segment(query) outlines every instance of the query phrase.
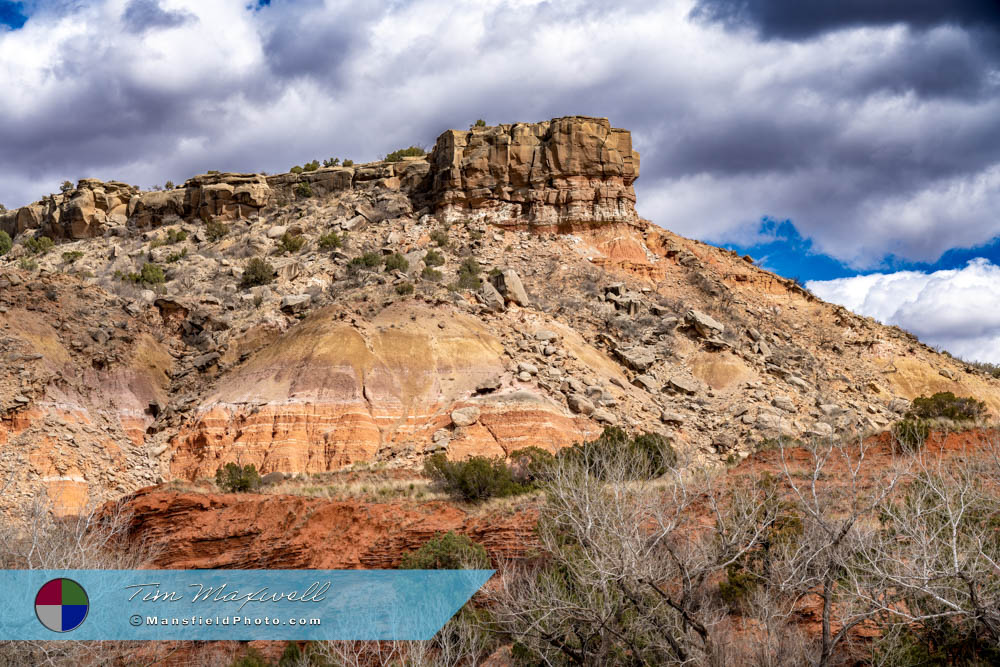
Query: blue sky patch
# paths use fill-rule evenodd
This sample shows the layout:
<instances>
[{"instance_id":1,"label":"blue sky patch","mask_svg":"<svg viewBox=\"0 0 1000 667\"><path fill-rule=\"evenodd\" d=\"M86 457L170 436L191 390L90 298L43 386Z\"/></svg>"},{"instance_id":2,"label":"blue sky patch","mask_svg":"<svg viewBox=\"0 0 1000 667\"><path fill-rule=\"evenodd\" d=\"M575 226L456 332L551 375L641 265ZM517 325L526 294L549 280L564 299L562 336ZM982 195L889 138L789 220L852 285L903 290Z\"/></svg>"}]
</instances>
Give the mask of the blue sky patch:
<instances>
[{"instance_id":1,"label":"blue sky patch","mask_svg":"<svg viewBox=\"0 0 1000 667\"><path fill-rule=\"evenodd\" d=\"M803 238L791 220L779 221L765 217L760 223L758 234L762 241L753 245L724 244L723 247L752 256L761 267L786 277L800 279L804 282L811 280L826 280L878 273L889 273L901 271L933 272L938 270L963 268L971 259L982 257L995 264L1000 264L1000 237L994 238L990 243L970 248L954 248L947 251L935 262L915 262L902 259L894 255L887 255L876 269L865 271L858 271L828 255L814 251L811 239Z\"/></svg>"},{"instance_id":2,"label":"blue sky patch","mask_svg":"<svg viewBox=\"0 0 1000 667\"><path fill-rule=\"evenodd\" d=\"M5 26L15 30L21 28L27 20L22 2L12 2L8 0L0 0L0 26Z\"/></svg>"}]
</instances>

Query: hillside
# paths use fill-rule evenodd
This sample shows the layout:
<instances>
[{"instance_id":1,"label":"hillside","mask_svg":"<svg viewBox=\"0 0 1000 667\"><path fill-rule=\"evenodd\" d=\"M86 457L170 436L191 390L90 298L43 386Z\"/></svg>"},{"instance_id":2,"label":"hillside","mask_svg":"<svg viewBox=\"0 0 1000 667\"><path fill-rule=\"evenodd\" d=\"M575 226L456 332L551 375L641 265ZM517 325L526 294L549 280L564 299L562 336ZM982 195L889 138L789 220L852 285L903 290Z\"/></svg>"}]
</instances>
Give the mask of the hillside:
<instances>
[{"instance_id":1,"label":"hillside","mask_svg":"<svg viewBox=\"0 0 1000 667\"><path fill-rule=\"evenodd\" d=\"M883 430L918 395L942 391L977 397L1000 415L1000 382L922 344L911 335L823 302L788 280L754 266L753 259L676 235L636 214L633 184L641 169L628 132L602 119L573 116L543 122L447 131L427 156L274 175L209 173L169 190L145 192L124 183L82 179L75 188L0 216L0 228L14 237L14 247L0 259L0 476L11 481L0 503L7 509L45 489L61 511L120 496L158 482L209 478L225 462L253 463L264 473L323 473L362 463L416 469L429 453L502 455L531 444L552 450L595 435L606 425L663 433L707 463L743 459L774 435L808 436ZM257 276L247 271L256 257L270 264Z\"/></svg>"}]
</instances>

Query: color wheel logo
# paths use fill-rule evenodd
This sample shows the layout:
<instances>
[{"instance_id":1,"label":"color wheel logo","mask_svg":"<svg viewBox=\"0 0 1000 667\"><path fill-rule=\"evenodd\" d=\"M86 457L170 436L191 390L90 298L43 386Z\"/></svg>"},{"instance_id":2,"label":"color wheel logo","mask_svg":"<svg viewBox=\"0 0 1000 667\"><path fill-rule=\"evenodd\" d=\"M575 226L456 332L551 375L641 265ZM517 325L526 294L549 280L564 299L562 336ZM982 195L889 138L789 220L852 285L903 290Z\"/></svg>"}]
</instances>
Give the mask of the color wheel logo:
<instances>
[{"instance_id":1,"label":"color wheel logo","mask_svg":"<svg viewBox=\"0 0 1000 667\"><path fill-rule=\"evenodd\" d=\"M39 590L35 599L35 607L36 615L41 623L47 628L56 632L69 632L80 626L87 616L89 609L89 599L84 589L75 581L65 578L57 578L45 583Z\"/></svg>"}]
</instances>

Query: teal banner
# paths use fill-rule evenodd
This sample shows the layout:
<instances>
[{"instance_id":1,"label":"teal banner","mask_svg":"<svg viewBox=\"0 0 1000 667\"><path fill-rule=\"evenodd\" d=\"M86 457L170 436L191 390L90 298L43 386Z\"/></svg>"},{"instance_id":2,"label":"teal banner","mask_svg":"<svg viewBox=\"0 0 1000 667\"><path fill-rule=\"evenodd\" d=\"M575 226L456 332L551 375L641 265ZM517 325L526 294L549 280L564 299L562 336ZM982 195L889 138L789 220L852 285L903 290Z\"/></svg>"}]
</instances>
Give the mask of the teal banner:
<instances>
[{"instance_id":1,"label":"teal banner","mask_svg":"<svg viewBox=\"0 0 1000 667\"><path fill-rule=\"evenodd\" d=\"M493 570L0 570L0 640L429 640L493 574Z\"/></svg>"}]
</instances>

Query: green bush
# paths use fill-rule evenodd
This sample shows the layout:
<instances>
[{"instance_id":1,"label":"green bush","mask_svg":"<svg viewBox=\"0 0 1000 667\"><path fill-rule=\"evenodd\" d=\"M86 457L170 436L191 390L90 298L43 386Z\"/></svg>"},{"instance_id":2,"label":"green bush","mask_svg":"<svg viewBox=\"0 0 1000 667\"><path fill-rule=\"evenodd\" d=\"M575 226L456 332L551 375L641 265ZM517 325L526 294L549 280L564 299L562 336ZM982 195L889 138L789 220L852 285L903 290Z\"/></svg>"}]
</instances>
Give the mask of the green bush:
<instances>
[{"instance_id":1,"label":"green bush","mask_svg":"<svg viewBox=\"0 0 1000 667\"><path fill-rule=\"evenodd\" d=\"M60 191L64 194L74 190L74 186L71 181L65 180L60 186Z\"/></svg>"},{"instance_id":2,"label":"green bush","mask_svg":"<svg viewBox=\"0 0 1000 667\"><path fill-rule=\"evenodd\" d=\"M421 273L421 277L425 280L433 282L438 282L442 279L443 275L441 272L429 267L425 267Z\"/></svg>"},{"instance_id":3,"label":"green bush","mask_svg":"<svg viewBox=\"0 0 1000 667\"><path fill-rule=\"evenodd\" d=\"M404 282L396 286L395 290L397 294L403 296L410 295L414 293L414 285L408 282Z\"/></svg>"},{"instance_id":4,"label":"green bush","mask_svg":"<svg viewBox=\"0 0 1000 667\"><path fill-rule=\"evenodd\" d=\"M319 237L318 242L319 249L327 250L336 249L342 247L342 240L335 230L330 232Z\"/></svg>"},{"instance_id":5,"label":"green bush","mask_svg":"<svg viewBox=\"0 0 1000 667\"><path fill-rule=\"evenodd\" d=\"M600 436L595 440L583 442L559 451L558 458L579 464L587 468L595 477L602 478L606 477L606 462L617 453L624 452L632 456L641 464L634 472L636 478L654 478L664 475L676 462L676 454L670 442L663 435L646 433L634 436L630 436L619 427L606 427Z\"/></svg>"},{"instance_id":6,"label":"green bush","mask_svg":"<svg viewBox=\"0 0 1000 667\"><path fill-rule=\"evenodd\" d=\"M906 416L915 419L922 419L945 418L957 421L972 421L985 417L987 412L985 403L970 397L957 397L951 392L939 392L928 398L921 396L912 401L911 407Z\"/></svg>"},{"instance_id":7,"label":"green bush","mask_svg":"<svg viewBox=\"0 0 1000 667\"><path fill-rule=\"evenodd\" d=\"M493 497L504 497L522 494L533 490L532 486L518 483L514 480L512 472L501 457L493 458L475 456L463 461L449 461L443 452L431 456L425 462L424 473L440 485L446 493L462 500L470 502L478 502Z\"/></svg>"},{"instance_id":8,"label":"green bush","mask_svg":"<svg viewBox=\"0 0 1000 667\"><path fill-rule=\"evenodd\" d=\"M350 159L344 159L342 165L346 167L351 167L354 165L354 161Z\"/></svg>"},{"instance_id":9,"label":"green bush","mask_svg":"<svg viewBox=\"0 0 1000 667\"><path fill-rule=\"evenodd\" d=\"M188 250L189 249L185 248L180 251L171 253L166 259L166 263L175 263L186 257L188 254Z\"/></svg>"},{"instance_id":10,"label":"green bush","mask_svg":"<svg viewBox=\"0 0 1000 667\"><path fill-rule=\"evenodd\" d=\"M404 157L421 156L425 155L426 151L419 147L411 146L404 149L400 149L386 155L385 160L387 162L400 162Z\"/></svg>"},{"instance_id":11,"label":"green bush","mask_svg":"<svg viewBox=\"0 0 1000 667\"><path fill-rule=\"evenodd\" d=\"M382 263L382 256L376 252L368 252L354 258L348 263L348 268L351 273L356 273L361 270L368 269L372 269L378 266Z\"/></svg>"},{"instance_id":12,"label":"green bush","mask_svg":"<svg viewBox=\"0 0 1000 667\"><path fill-rule=\"evenodd\" d=\"M84 252L77 250L72 251L67 251L62 253L62 257L65 263L72 263L79 259L83 256Z\"/></svg>"},{"instance_id":13,"label":"green bush","mask_svg":"<svg viewBox=\"0 0 1000 667\"><path fill-rule=\"evenodd\" d=\"M305 182L301 182L296 185L295 190L295 194L299 197L304 198L308 198L313 196L313 191L309 183Z\"/></svg>"},{"instance_id":14,"label":"green bush","mask_svg":"<svg viewBox=\"0 0 1000 667\"><path fill-rule=\"evenodd\" d=\"M384 262L386 271L391 271L395 270L402 271L406 271L409 267L409 262L404 256L399 253L393 253L385 258Z\"/></svg>"},{"instance_id":15,"label":"green bush","mask_svg":"<svg viewBox=\"0 0 1000 667\"><path fill-rule=\"evenodd\" d=\"M21 269L28 271L33 271L38 268L38 264L35 260L28 258L23 258L19 260L19 265Z\"/></svg>"},{"instance_id":16,"label":"green bush","mask_svg":"<svg viewBox=\"0 0 1000 667\"><path fill-rule=\"evenodd\" d=\"M329 168L338 166L340 163L340 158L329 158L323 161L323 166Z\"/></svg>"},{"instance_id":17,"label":"green bush","mask_svg":"<svg viewBox=\"0 0 1000 667\"><path fill-rule=\"evenodd\" d=\"M229 227L223 223L218 221L211 221L206 224L205 230L207 238L211 242L215 242L226 236L229 232Z\"/></svg>"},{"instance_id":18,"label":"green bush","mask_svg":"<svg viewBox=\"0 0 1000 667\"><path fill-rule=\"evenodd\" d=\"M289 171L294 174L300 174L304 171L303 167L299 166L293 166Z\"/></svg>"},{"instance_id":19,"label":"green bush","mask_svg":"<svg viewBox=\"0 0 1000 667\"><path fill-rule=\"evenodd\" d=\"M6 255L11 249L13 244L11 238L7 232L0 230L0 256Z\"/></svg>"},{"instance_id":20,"label":"green bush","mask_svg":"<svg viewBox=\"0 0 1000 667\"><path fill-rule=\"evenodd\" d=\"M268 284L273 281L275 274L273 266L264 259L255 257L249 260L245 268L240 285L244 288Z\"/></svg>"},{"instance_id":21,"label":"green bush","mask_svg":"<svg viewBox=\"0 0 1000 667\"><path fill-rule=\"evenodd\" d=\"M449 236L447 231L443 229L436 229L430 233L430 239L439 247L447 247L449 244Z\"/></svg>"},{"instance_id":22,"label":"green bush","mask_svg":"<svg viewBox=\"0 0 1000 667\"><path fill-rule=\"evenodd\" d=\"M468 257L460 264L458 274L458 279L455 286L459 289L477 289L482 286L479 276L481 272L481 268L477 261L472 257Z\"/></svg>"},{"instance_id":23,"label":"green bush","mask_svg":"<svg viewBox=\"0 0 1000 667\"><path fill-rule=\"evenodd\" d=\"M25 239L24 246L33 254L45 254L55 246L54 242L50 237L44 236Z\"/></svg>"},{"instance_id":24,"label":"green bush","mask_svg":"<svg viewBox=\"0 0 1000 667\"><path fill-rule=\"evenodd\" d=\"M891 430L894 450L903 453L915 453L922 448L930 434L930 425L928 421L923 419L906 418L893 423Z\"/></svg>"},{"instance_id":25,"label":"green bush","mask_svg":"<svg viewBox=\"0 0 1000 667\"><path fill-rule=\"evenodd\" d=\"M549 452L536 446L530 446L512 452L509 457L509 466L512 472L512 477L518 484L535 486L549 479L551 470L555 464L556 458Z\"/></svg>"},{"instance_id":26,"label":"green bush","mask_svg":"<svg viewBox=\"0 0 1000 667\"><path fill-rule=\"evenodd\" d=\"M147 261L142 267L139 272L131 272L127 274L118 274L123 280L137 284L150 285L161 284L166 281L164 271L159 265Z\"/></svg>"},{"instance_id":27,"label":"green bush","mask_svg":"<svg viewBox=\"0 0 1000 667\"><path fill-rule=\"evenodd\" d=\"M486 550L467 536L450 532L438 534L418 549L404 555L399 569L439 570L444 569L486 569L490 567L490 561Z\"/></svg>"},{"instance_id":28,"label":"green bush","mask_svg":"<svg viewBox=\"0 0 1000 667\"><path fill-rule=\"evenodd\" d=\"M445 258L441 253L434 250L430 250L425 255L423 261L427 267L435 267L442 266L445 262Z\"/></svg>"},{"instance_id":29,"label":"green bush","mask_svg":"<svg viewBox=\"0 0 1000 667\"><path fill-rule=\"evenodd\" d=\"M215 477L216 483L223 491L231 493L245 492L257 489L261 483L261 479L256 469L255 465L251 464L241 467L236 463L230 462L217 469Z\"/></svg>"},{"instance_id":30,"label":"green bush","mask_svg":"<svg viewBox=\"0 0 1000 667\"><path fill-rule=\"evenodd\" d=\"M291 254L299 252L305 244L306 240L304 236L285 232L280 239L280 247L283 252Z\"/></svg>"},{"instance_id":31,"label":"green bush","mask_svg":"<svg viewBox=\"0 0 1000 667\"><path fill-rule=\"evenodd\" d=\"M484 119L479 119L475 121L474 127L486 127L486 123Z\"/></svg>"},{"instance_id":32,"label":"green bush","mask_svg":"<svg viewBox=\"0 0 1000 667\"><path fill-rule=\"evenodd\" d=\"M175 189L175 185L172 181L168 180L164 185L165 190L170 190Z\"/></svg>"}]
</instances>

